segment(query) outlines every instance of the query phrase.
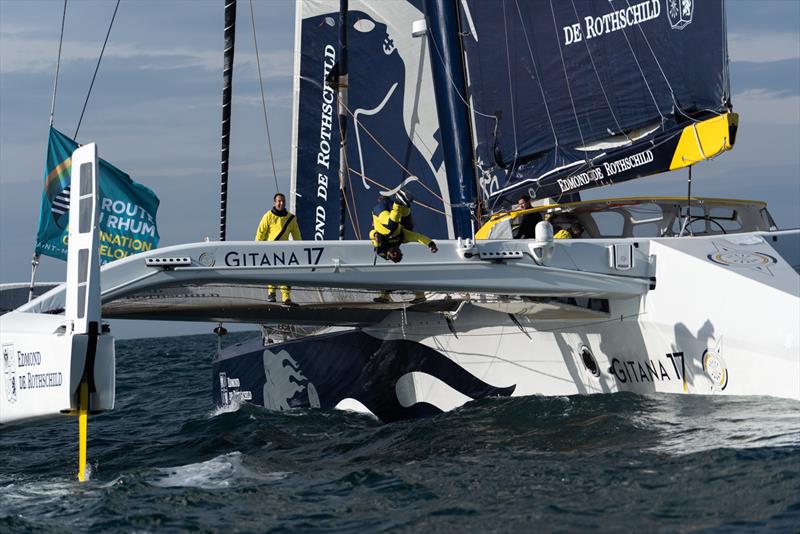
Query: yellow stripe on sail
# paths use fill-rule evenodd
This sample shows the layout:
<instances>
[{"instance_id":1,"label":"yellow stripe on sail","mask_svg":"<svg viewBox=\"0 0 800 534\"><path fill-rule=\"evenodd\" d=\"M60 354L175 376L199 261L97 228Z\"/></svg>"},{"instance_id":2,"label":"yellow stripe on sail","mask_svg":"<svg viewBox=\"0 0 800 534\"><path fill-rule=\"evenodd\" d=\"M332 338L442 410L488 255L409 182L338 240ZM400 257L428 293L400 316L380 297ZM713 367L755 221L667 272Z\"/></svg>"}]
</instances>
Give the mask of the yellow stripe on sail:
<instances>
[{"instance_id":1,"label":"yellow stripe on sail","mask_svg":"<svg viewBox=\"0 0 800 534\"><path fill-rule=\"evenodd\" d=\"M727 150L732 148L734 141L733 136L738 123L738 113L727 113L691 125L684 128L673 156L669 170L673 170L690 166L701 161L712 158Z\"/></svg>"}]
</instances>

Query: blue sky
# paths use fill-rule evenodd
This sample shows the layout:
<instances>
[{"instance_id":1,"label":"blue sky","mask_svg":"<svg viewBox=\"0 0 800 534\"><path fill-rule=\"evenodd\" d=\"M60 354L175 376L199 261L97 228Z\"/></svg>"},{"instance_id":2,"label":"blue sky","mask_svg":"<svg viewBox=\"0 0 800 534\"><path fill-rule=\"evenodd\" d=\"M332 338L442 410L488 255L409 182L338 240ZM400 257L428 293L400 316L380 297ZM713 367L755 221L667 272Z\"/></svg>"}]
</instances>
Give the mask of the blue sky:
<instances>
[{"instance_id":1,"label":"blue sky","mask_svg":"<svg viewBox=\"0 0 800 534\"><path fill-rule=\"evenodd\" d=\"M219 157L223 9L221 1L122 1L77 141L98 143L101 156L128 172L136 180L156 191L160 198L159 225L162 246L218 235ZM766 199L780 227L800 227L800 0L729 0L728 27L734 109L742 115L735 151L695 167L693 191L698 195ZM37 225L49 116L63 2L0 0L0 282L27 281ZM251 239L260 216L270 205L274 187L262 114L248 1L239 1L231 155L228 239ZM281 0L255 0L254 11L278 175L283 189L288 189L290 153L294 15L294 2ZM114 6L114 1L69 1L54 126L72 137ZM646 194L686 194L685 171L595 191L584 198ZM39 280L62 280L65 272L65 263L44 257ZM121 335L138 335L142 331L118 320L113 327ZM210 327L184 325L163 331L173 333L209 331Z\"/></svg>"}]
</instances>

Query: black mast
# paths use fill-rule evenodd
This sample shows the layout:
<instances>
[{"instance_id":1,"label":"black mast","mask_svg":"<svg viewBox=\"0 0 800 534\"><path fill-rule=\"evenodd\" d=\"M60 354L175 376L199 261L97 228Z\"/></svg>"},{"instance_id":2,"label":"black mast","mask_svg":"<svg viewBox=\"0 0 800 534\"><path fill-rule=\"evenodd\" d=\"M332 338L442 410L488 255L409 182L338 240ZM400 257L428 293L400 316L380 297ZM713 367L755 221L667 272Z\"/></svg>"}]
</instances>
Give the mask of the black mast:
<instances>
[{"instance_id":1,"label":"black mast","mask_svg":"<svg viewBox=\"0 0 800 534\"><path fill-rule=\"evenodd\" d=\"M221 178L220 201L220 241L226 241L227 203L227 193L229 158L230 130L232 83L234 56L236 9L236 0L225 0L224 52L223 87L222 118L221 151Z\"/></svg>"},{"instance_id":2,"label":"black mast","mask_svg":"<svg viewBox=\"0 0 800 534\"><path fill-rule=\"evenodd\" d=\"M469 132L468 109L460 94L466 94L466 85L458 27L458 8L455 0L424 0L424 6L428 28L433 50L431 57L432 71L439 122L442 136L442 145L447 173L453 223L454 237L472 237L472 215L475 208L476 191L472 158L472 145Z\"/></svg>"},{"instance_id":3,"label":"black mast","mask_svg":"<svg viewBox=\"0 0 800 534\"><path fill-rule=\"evenodd\" d=\"M339 239L343 240L345 236L346 214L346 193L345 178L348 171L347 158L347 115L348 81L347 40L348 18L348 0L340 0L339 25L339 47L338 76L336 82L336 86L338 94L338 116L340 132L340 206Z\"/></svg>"}]
</instances>

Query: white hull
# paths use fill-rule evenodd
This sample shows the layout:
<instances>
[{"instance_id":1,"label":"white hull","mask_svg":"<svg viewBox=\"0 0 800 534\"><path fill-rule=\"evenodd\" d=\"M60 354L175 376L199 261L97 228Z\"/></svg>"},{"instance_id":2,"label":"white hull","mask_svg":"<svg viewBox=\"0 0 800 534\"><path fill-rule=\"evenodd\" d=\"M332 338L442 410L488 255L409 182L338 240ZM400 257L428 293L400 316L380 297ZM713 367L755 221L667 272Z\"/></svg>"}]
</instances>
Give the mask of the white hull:
<instances>
[{"instance_id":1,"label":"white hull","mask_svg":"<svg viewBox=\"0 0 800 534\"><path fill-rule=\"evenodd\" d=\"M270 407L354 405L391 401L390 420L451 409L471 399L488 395L563 395L621 391L775 396L800 400L800 230L675 238L580 239L565 242L519 241L440 242L437 255L410 245L402 264L377 263L368 242L199 243L161 249L113 263L102 268L103 306L116 306L116 316L162 318L195 318L182 307L191 296L188 287L199 288L205 321L237 316L243 310L233 297L223 299L206 289L214 284L249 286L264 295L266 283L286 283L307 289L295 299L301 306L289 309L248 298L248 322L261 316L263 322L359 326L346 345L342 339L311 337L270 347L252 346L221 355L215 365L221 374L214 394L224 403L239 394ZM436 300L414 307L397 301L387 305L372 304L372 298L379 289L451 291L462 290L451 300ZM64 292L54 290L26 306L33 312L60 307ZM271 359L291 362L292 372L279 365L280 377L270 377L276 391L261 392ZM343 380L327 398L320 381L335 371ZM329 288L350 288L348 300L332 301L324 296ZM351 384L366 367L380 377ZM162 300L160 292L172 288L183 294ZM391 362L391 369L370 359L377 354ZM247 356L248 364L232 364L235 356ZM138 306L138 312L126 315L125 306ZM287 258L286 265L276 263L274 258ZM309 294L318 296L316 301L305 300Z\"/></svg>"}]
</instances>

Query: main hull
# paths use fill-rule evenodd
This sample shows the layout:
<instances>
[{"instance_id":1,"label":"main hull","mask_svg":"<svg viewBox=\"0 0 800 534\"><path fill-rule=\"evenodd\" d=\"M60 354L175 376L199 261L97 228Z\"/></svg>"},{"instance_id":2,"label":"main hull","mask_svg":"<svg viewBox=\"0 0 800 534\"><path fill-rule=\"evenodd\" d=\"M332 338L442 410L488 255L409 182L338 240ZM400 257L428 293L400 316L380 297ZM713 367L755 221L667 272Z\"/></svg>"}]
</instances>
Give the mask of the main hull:
<instances>
[{"instance_id":1,"label":"main hull","mask_svg":"<svg viewBox=\"0 0 800 534\"><path fill-rule=\"evenodd\" d=\"M245 399L271 409L340 407L370 412L385 422L449 411L471 400L489 396L564 395L619 392L718 395L768 395L800 400L800 348L797 343L800 320L800 284L795 259L787 260L777 251L750 250L743 236L732 241L693 239L653 240L649 253L657 255L656 288L641 297L614 299L515 299L470 302L454 313L393 312L374 327L342 330L264 347L260 339L221 352L213 364L215 401L220 405ZM797 247L798 234L782 235L781 253L792 255Z\"/></svg>"}]
</instances>

